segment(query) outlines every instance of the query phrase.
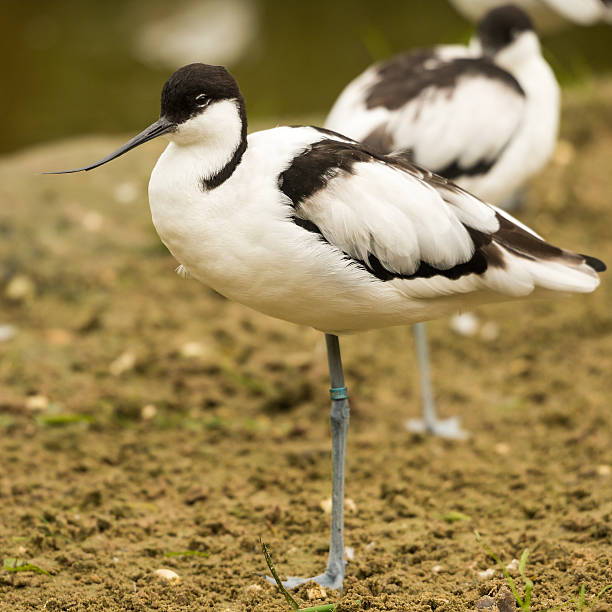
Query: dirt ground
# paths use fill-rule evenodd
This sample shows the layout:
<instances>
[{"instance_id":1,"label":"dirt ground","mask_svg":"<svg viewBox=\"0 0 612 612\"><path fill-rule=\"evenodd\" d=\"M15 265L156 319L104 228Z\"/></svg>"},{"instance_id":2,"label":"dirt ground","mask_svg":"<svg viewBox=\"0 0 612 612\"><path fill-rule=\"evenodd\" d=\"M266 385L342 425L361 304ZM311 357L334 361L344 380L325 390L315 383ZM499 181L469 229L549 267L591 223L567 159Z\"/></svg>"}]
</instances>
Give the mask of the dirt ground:
<instances>
[{"instance_id":1,"label":"dirt ground","mask_svg":"<svg viewBox=\"0 0 612 612\"><path fill-rule=\"evenodd\" d=\"M256 574L266 571L258 537L270 544L280 574L313 575L324 568L329 518L324 505L331 492L326 359L322 334L259 315L173 273L176 265L153 232L146 201L147 178L161 144L150 144L95 172L68 176L39 176L38 171L78 166L113 150L119 139L84 138L29 150L0 160L0 307L0 491L0 555L30 562L53 575L0 570L0 610L151 610L286 611L287 603ZM557 301L502 305L479 310L480 331L470 338L456 334L445 320L430 324L436 391L443 416L458 414L473 437L465 443L409 435L402 423L419 412L418 378L409 329L397 328L348 337L341 341L353 411L348 446L346 545L353 551L343 594L302 587L296 593L303 607L339 601L337 610L473 611L485 595L497 596L506 579L475 538L476 529L509 568L523 592L515 560L528 548L527 574L533 581L533 611L570 602L584 585L587 604L612 580L612 314L612 280L608 274L596 294ZM612 262L612 82L602 82L567 93L562 143L553 162L532 186L523 219L554 242ZM612 592L607 592L591 610L612 610ZM171 568L181 579L167 582L153 572Z\"/></svg>"}]
</instances>

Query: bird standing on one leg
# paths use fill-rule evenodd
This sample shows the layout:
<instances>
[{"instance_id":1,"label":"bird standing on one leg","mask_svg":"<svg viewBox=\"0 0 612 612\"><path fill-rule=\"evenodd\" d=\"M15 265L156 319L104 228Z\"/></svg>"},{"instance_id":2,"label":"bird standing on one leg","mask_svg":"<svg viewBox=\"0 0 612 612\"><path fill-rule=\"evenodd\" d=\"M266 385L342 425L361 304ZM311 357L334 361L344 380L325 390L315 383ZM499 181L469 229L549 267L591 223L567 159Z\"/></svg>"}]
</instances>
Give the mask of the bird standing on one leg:
<instances>
[{"instance_id":1,"label":"bird standing on one leg","mask_svg":"<svg viewBox=\"0 0 612 612\"><path fill-rule=\"evenodd\" d=\"M351 137L383 153L402 151L415 162L453 181L486 201L501 205L515 203L520 187L549 160L556 144L560 109L560 92L554 74L541 54L539 42L528 15L516 6L506 5L490 11L479 23L476 34L469 46L451 45L406 52L369 68L346 87L336 101L325 123L326 127ZM447 437L465 437L457 417L441 420L437 418L430 376L425 324L417 324L413 327L421 376L423 419L408 421L409 428Z\"/></svg>"},{"instance_id":2,"label":"bird standing on one leg","mask_svg":"<svg viewBox=\"0 0 612 612\"><path fill-rule=\"evenodd\" d=\"M331 544L326 571L314 578L321 585L340 589L344 579L343 502L345 450L349 410L336 334L411 323L445 315L464 305L522 298L555 291L591 292L600 284L597 272L606 268L599 260L553 247L510 216L482 202L446 180L416 166L401 156L380 155L343 136L313 127L281 127L246 135L246 106L235 79L223 67L194 63L177 70L163 86L160 119L113 153L98 162L71 172L93 169L164 133L171 141L154 167L148 189L153 222L164 244L191 275L227 297L274 317L313 327L326 333L332 388L333 479ZM291 579L291 587L308 579Z\"/></svg>"}]
</instances>

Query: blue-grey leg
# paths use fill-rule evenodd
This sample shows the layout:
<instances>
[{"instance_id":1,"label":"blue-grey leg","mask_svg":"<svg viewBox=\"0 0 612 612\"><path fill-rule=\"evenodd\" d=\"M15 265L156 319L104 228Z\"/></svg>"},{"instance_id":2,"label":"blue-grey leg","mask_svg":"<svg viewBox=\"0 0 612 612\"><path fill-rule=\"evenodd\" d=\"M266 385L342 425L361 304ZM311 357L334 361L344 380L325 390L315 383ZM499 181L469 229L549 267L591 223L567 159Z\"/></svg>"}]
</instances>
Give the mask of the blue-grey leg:
<instances>
[{"instance_id":1,"label":"blue-grey leg","mask_svg":"<svg viewBox=\"0 0 612 612\"><path fill-rule=\"evenodd\" d=\"M405 422L409 431L420 433L427 433L445 438L464 439L468 437L468 433L461 429L459 417L452 417L448 419L440 420L437 417L432 385L425 323L417 323L412 327L415 340L420 374L420 383L422 398L422 419L411 419Z\"/></svg>"},{"instance_id":2,"label":"blue-grey leg","mask_svg":"<svg viewBox=\"0 0 612 612\"><path fill-rule=\"evenodd\" d=\"M332 504L330 546L327 565L325 572L312 578L289 577L283 584L286 588L293 588L305 582L313 581L324 587L334 589L342 589L346 564L344 550L344 495L346 444L350 411L347 390L344 379L338 337L330 334L325 334L331 383L331 409L330 418L332 438L332 462L333 466L332 487ZM270 582L274 583L273 579L267 578Z\"/></svg>"}]
</instances>

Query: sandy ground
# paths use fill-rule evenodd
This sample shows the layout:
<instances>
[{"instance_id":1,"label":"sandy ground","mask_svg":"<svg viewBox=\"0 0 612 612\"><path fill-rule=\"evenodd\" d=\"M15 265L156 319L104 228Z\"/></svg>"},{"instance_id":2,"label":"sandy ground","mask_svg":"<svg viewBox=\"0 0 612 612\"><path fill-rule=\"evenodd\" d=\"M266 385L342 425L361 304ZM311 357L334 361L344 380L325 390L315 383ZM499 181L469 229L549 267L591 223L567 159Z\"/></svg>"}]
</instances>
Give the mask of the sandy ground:
<instances>
[{"instance_id":1,"label":"sandy ground","mask_svg":"<svg viewBox=\"0 0 612 612\"><path fill-rule=\"evenodd\" d=\"M92 174L39 177L40 170L70 167L95 159L116 147L117 139L85 138L26 151L0 160L0 326L4 339L0 344L0 550L4 558L21 558L53 574L0 572L1 610L152 610L287 611L285 600L256 574L266 569L257 539L269 542L280 573L314 575L326 562L330 468L326 361L322 334L263 317L173 273L175 264L153 232L146 203L147 176L161 144L151 144ZM343 595L302 586L296 593L303 607L339 601L337 611L373 610L448 611L473 610L486 594L497 596L506 580L475 538L476 529L496 552L524 591L515 560L529 548L527 574L533 581L533 611L569 602L584 584L587 603L612 580L611 316L612 284L608 274L597 294L564 300L495 306L477 312L482 328L472 337L459 336L445 320L430 325L437 395L443 416L458 414L473 437L465 443L411 436L402 423L419 412L418 379L409 330L400 328L347 337L342 343L352 406L348 456L346 543L353 551ZM554 161L532 186L522 219L555 242L612 262L612 83L601 83L567 95L562 144ZM173 569L181 579L168 583L154 574L159 567ZM590 610L612 610L612 593L608 593Z\"/></svg>"}]
</instances>

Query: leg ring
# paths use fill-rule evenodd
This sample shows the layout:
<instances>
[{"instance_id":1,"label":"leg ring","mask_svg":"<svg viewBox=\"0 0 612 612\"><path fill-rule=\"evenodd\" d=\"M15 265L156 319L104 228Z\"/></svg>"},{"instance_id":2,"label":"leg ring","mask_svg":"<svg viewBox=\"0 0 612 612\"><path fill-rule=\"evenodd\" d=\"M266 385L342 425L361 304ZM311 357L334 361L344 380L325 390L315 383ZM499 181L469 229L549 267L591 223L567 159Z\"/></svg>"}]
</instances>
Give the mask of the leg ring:
<instances>
[{"instance_id":1,"label":"leg ring","mask_svg":"<svg viewBox=\"0 0 612 612\"><path fill-rule=\"evenodd\" d=\"M341 387L330 388L330 396L332 400L339 400L348 399L348 391L346 386Z\"/></svg>"}]
</instances>

